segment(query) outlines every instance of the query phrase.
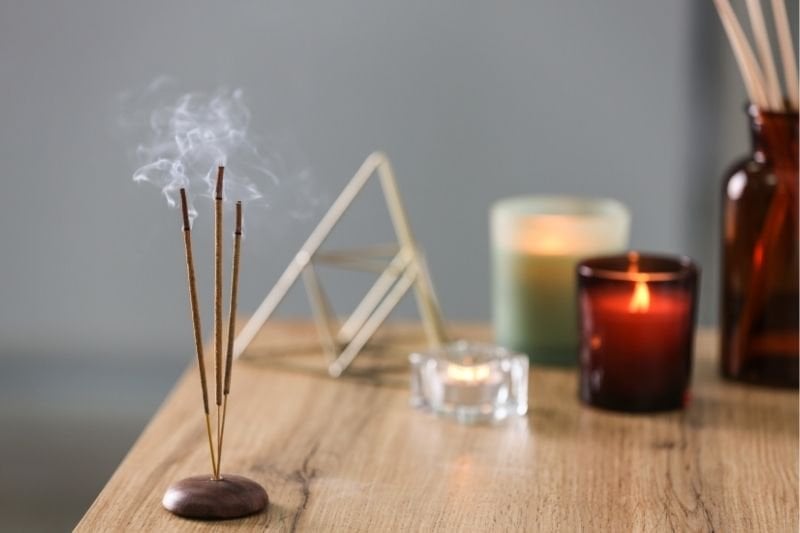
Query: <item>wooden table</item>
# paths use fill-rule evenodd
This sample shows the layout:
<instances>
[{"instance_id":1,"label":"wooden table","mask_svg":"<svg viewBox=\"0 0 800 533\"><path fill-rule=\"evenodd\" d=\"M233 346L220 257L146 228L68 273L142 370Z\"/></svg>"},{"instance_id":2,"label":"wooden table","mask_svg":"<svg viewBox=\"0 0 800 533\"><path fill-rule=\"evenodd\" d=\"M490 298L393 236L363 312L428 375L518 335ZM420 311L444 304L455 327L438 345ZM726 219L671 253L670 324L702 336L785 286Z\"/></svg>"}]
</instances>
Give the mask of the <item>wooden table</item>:
<instances>
[{"instance_id":1,"label":"wooden table","mask_svg":"<svg viewBox=\"0 0 800 533\"><path fill-rule=\"evenodd\" d=\"M224 471L245 474L266 486L272 503L267 513L240 520L209 524L178 519L161 508L160 499L171 481L210 470L195 368L183 377L77 527L77 531L199 531L225 529L284 531L657 531L786 532L798 530L798 393L763 389L720 381L717 374L714 335L706 330L698 338L692 405L685 412L648 416L619 415L583 407L576 397L576 371L536 368L531 373L529 415L498 427L464 427L409 408L407 388L376 377L373 383L350 379L337 380L248 361L236 362L230 407ZM315 336L309 325L279 324L277 330L307 342ZM490 334L486 326L456 327L462 337L484 339Z\"/></svg>"}]
</instances>

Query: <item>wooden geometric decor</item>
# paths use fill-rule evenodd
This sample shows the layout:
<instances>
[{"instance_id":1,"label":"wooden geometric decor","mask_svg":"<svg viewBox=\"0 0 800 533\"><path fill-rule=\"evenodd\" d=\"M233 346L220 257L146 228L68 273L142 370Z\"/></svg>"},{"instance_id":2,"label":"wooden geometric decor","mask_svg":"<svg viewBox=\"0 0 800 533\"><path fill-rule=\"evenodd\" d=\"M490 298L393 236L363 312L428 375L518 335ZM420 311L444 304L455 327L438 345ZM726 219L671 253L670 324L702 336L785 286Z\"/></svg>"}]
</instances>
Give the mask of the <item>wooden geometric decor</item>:
<instances>
[{"instance_id":1,"label":"wooden geometric decor","mask_svg":"<svg viewBox=\"0 0 800 533\"><path fill-rule=\"evenodd\" d=\"M346 370L405 294L413 287L427 342L432 348L441 345L446 339L444 324L423 254L415 242L389 160L383 153L374 152L367 158L300 249L266 297L235 339L234 356L240 357L300 277L304 282L318 332L321 346L327 358L327 370L330 376L338 377ZM338 251L321 251L321 247L333 229L372 176L378 176L397 240L393 244ZM344 269L379 273L378 277L349 317L340 322L332 309L315 267L322 264Z\"/></svg>"}]
</instances>

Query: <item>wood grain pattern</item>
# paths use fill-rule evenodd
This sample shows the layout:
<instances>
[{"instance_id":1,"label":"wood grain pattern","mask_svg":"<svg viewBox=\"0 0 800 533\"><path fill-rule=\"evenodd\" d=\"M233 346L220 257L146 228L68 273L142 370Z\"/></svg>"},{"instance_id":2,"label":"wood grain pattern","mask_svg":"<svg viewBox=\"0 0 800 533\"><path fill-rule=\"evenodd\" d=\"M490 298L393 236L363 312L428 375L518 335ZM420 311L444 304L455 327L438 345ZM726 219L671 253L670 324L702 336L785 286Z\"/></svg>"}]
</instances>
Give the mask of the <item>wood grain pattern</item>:
<instances>
[{"instance_id":1,"label":"wood grain pattern","mask_svg":"<svg viewBox=\"0 0 800 533\"><path fill-rule=\"evenodd\" d=\"M375 385L359 379L334 379L237 360L228 418L227 472L244 474L267 488L271 502L268 512L215 525L183 520L162 509L160 501L168 485L184 477L208 472L208 459L195 373L188 370L80 523L76 531L207 531L225 529L288 531L744 531L790 532L798 529L798 394L724 382L718 378L715 335L707 330L699 335L691 406L684 412L646 416L613 414L583 407L578 401L576 371L534 368L530 377L530 415L499 427L464 427L408 408L408 391L394 381ZM263 338L304 332L305 341L314 337L312 325L277 325ZM487 339L490 331L484 325L453 328L458 337Z\"/></svg>"}]
</instances>

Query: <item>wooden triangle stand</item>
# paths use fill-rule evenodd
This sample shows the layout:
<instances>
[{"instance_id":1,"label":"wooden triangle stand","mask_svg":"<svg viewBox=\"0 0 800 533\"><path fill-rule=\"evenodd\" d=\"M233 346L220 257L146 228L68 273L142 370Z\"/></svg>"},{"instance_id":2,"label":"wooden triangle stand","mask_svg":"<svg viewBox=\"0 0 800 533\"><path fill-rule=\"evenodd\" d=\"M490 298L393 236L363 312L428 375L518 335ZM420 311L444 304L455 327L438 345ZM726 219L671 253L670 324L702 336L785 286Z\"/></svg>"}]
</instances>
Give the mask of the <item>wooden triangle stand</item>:
<instances>
[{"instance_id":1,"label":"wooden triangle stand","mask_svg":"<svg viewBox=\"0 0 800 533\"><path fill-rule=\"evenodd\" d=\"M312 309L322 348L327 358L327 373L333 377L339 377L352 363L409 289L413 287L427 342L432 348L441 345L446 339L444 324L424 258L413 237L389 160L383 153L373 152L364 162L314 230L263 301L235 339L234 356L240 358L294 284L302 277ZM361 190L375 174L379 178L397 240L396 244L324 253L320 248ZM315 268L319 264L328 264L339 268L379 273L378 278L352 313L339 325Z\"/></svg>"}]
</instances>

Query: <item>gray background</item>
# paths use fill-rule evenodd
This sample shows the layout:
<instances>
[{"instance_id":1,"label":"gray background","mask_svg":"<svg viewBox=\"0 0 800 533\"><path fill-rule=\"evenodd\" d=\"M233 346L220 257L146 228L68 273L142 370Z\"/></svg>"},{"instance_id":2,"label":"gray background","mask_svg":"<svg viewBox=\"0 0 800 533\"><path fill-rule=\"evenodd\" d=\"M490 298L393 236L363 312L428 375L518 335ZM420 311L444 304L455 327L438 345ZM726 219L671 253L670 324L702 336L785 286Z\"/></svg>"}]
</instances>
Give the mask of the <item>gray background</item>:
<instances>
[{"instance_id":1,"label":"gray background","mask_svg":"<svg viewBox=\"0 0 800 533\"><path fill-rule=\"evenodd\" d=\"M427 251L434 281L448 319L489 319L488 207L494 199L513 194L568 193L617 197L633 212L632 247L690 254L704 266L702 321L715 322L717 192L724 167L746 149L744 94L711 2L647 0L501 2L314 2L107 1L41 2L5 1L0 4L0 159L3 176L0 197L0 364L2 476L0 506L6 526L32 530L70 527L81 515L192 354L177 212L168 209L156 189L132 183L131 141L118 134L119 93L142 87L159 74L175 76L186 90L212 90L223 84L242 87L253 114L253 126L287 157L274 209L249 213L240 311L252 311L330 202L371 150L386 149L394 163L417 237ZM391 235L377 190L370 190L334 239L336 243L380 242ZM366 280L343 276L333 295L345 308ZM197 254L209 259L210 229L207 209L197 222ZM201 266L202 300L210 308L209 261ZM306 314L305 304L299 294L286 305L289 314ZM302 169L311 172L311 187L292 181Z\"/></svg>"}]
</instances>

